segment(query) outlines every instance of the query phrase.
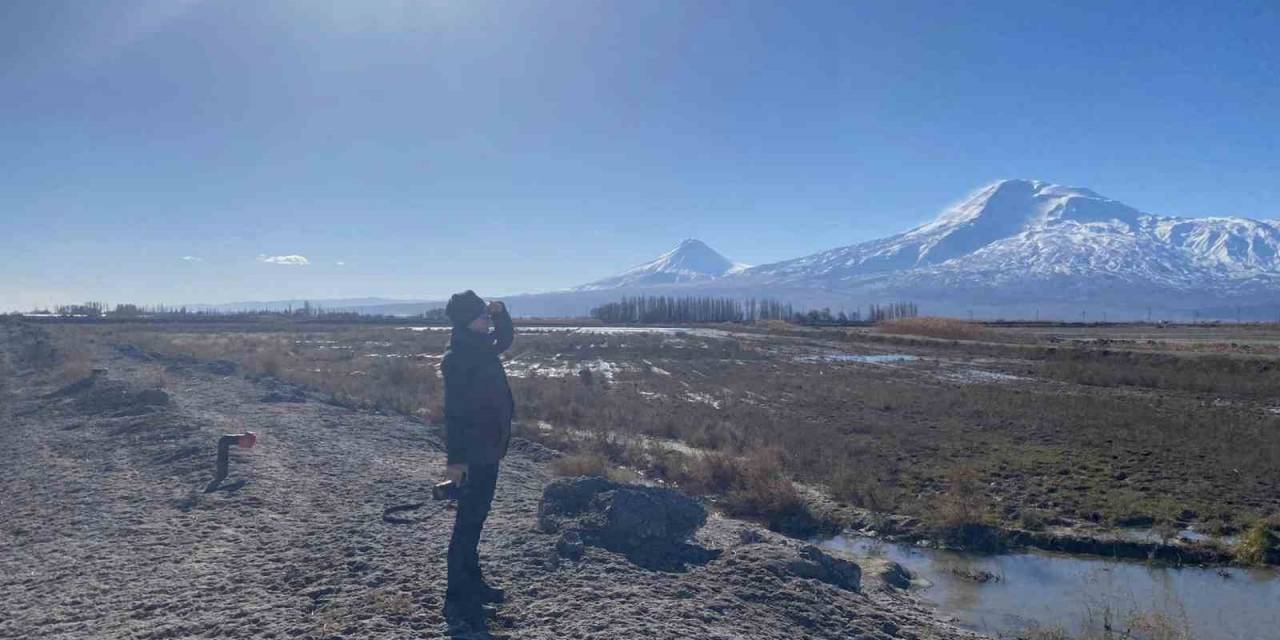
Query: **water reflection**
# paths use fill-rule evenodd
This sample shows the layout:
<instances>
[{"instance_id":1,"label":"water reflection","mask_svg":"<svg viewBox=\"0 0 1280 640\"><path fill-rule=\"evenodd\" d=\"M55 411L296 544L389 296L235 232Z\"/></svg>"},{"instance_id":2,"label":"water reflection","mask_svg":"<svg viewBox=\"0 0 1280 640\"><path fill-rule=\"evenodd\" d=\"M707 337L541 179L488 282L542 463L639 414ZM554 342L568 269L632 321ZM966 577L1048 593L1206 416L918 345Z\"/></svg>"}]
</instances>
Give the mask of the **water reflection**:
<instances>
[{"instance_id":1,"label":"water reflection","mask_svg":"<svg viewBox=\"0 0 1280 640\"><path fill-rule=\"evenodd\" d=\"M997 635L1012 636L1036 626L1059 627L1077 633L1086 631L1085 620L1100 622L1107 616L1123 626L1134 614L1158 612L1180 626L1185 623L1199 640L1228 640L1240 638L1280 638L1280 572L1268 569L1210 568L1170 568L1135 562L1033 552L992 556L982 556L879 542L868 538L839 536L821 544L858 555L879 555L903 565L928 583L918 594L967 627ZM989 576L984 583L974 579Z\"/></svg>"}]
</instances>

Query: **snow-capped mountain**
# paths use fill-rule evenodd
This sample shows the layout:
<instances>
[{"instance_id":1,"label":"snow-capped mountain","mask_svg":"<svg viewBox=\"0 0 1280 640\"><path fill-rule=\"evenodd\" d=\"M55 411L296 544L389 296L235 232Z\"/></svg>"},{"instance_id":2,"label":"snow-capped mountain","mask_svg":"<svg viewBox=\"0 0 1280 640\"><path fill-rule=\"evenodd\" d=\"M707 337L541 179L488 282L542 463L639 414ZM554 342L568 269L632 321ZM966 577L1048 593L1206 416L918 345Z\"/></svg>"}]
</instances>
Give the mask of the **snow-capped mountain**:
<instances>
[{"instance_id":1,"label":"snow-capped mountain","mask_svg":"<svg viewBox=\"0 0 1280 640\"><path fill-rule=\"evenodd\" d=\"M782 262L754 267L726 280L754 288L786 286L945 300L955 303L1000 304L1015 300L1091 304L1176 305L1221 304L1233 296L1253 302L1260 296L1276 297L1274 285L1280 282L1280 227L1273 223L1234 217L1189 219L1151 215L1086 189L1027 180L1005 180L985 187L926 224L897 235Z\"/></svg>"},{"instance_id":2,"label":"snow-capped mountain","mask_svg":"<svg viewBox=\"0 0 1280 640\"><path fill-rule=\"evenodd\" d=\"M732 262L699 240L686 238L674 248L652 261L632 268L615 276L575 287L572 291L586 291L710 281L746 269L748 265Z\"/></svg>"},{"instance_id":3,"label":"snow-capped mountain","mask_svg":"<svg viewBox=\"0 0 1280 640\"><path fill-rule=\"evenodd\" d=\"M753 267L736 264L698 240L686 240L657 259L610 278L563 290L505 297L517 314L531 316L574 316L627 295L714 295L775 298L804 307L858 308L869 304L905 300L917 301L924 313L1016 318L1133 318L1150 316L1170 319L1215 318L1276 319L1280 313L1280 222L1233 217L1178 218L1147 213L1084 188L1066 187L1033 180L1005 180L982 188L927 223L900 234L785 261ZM442 302L370 306L368 312L415 313Z\"/></svg>"}]
</instances>

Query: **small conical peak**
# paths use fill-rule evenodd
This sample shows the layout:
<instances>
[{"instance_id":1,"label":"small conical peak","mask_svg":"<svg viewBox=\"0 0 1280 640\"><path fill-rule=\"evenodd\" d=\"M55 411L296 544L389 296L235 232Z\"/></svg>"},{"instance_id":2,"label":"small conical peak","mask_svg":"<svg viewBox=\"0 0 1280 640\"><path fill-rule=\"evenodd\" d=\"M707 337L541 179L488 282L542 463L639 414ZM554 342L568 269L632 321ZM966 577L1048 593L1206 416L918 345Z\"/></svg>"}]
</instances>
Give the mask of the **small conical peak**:
<instances>
[{"instance_id":1,"label":"small conical peak","mask_svg":"<svg viewBox=\"0 0 1280 640\"><path fill-rule=\"evenodd\" d=\"M710 251L710 247L700 240L693 238L685 238L679 242L679 244L675 247L675 251L705 249Z\"/></svg>"},{"instance_id":2,"label":"small conical peak","mask_svg":"<svg viewBox=\"0 0 1280 640\"><path fill-rule=\"evenodd\" d=\"M660 270L669 270L673 269L686 270L708 274L719 275L733 267L733 263L710 247L697 239L685 238L675 248L659 257L656 261L642 267Z\"/></svg>"},{"instance_id":3,"label":"small conical peak","mask_svg":"<svg viewBox=\"0 0 1280 640\"><path fill-rule=\"evenodd\" d=\"M694 238L684 238L673 248L652 261L636 266L614 277L583 285L577 289L595 289L631 285L667 284L717 278L748 268L748 265L733 262L703 242Z\"/></svg>"}]
</instances>

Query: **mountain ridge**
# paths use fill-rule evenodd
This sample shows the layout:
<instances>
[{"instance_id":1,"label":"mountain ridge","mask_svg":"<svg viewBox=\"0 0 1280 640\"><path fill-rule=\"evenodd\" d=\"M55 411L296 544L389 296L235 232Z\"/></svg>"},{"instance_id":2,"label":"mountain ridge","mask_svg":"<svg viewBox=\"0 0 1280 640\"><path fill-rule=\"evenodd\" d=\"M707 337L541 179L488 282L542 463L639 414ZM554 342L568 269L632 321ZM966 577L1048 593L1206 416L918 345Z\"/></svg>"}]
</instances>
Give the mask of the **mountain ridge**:
<instances>
[{"instance_id":1,"label":"mountain ridge","mask_svg":"<svg viewBox=\"0 0 1280 640\"><path fill-rule=\"evenodd\" d=\"M1280 280L1280 229L1270 222L1239 217L1184 218L1153 215L1085 189L1029 180L1004 180L982 188L960 203L942 212L932 221L899 234L749 269L735 276L745 285L779 285L851 288L876 282L883 289L912 289L923 285L964 284L969 291L985 283L1001 286L1063 277L1102 278L1172 289L1193 290L1203 286L1244 286L1256 279Z\"/></svg>"},{"instance_id":2,"label":"mountain ridge","mask_svg":"<svg viewBox=\"0 0 1280 640\"><path fill-rule=\"evenodd\" d=\"M850 308L895 300L916 300L926 313L961 314L979 309L991 317L1030 317L1050 308L1061 318L1109 311L1121 317L1143 317L1160 308L1172 317L1199 318L1245 307L1258 309L1253 317L1275 319L1280 307L1280 221L1233 216L1179 217L1148 213L1083 187L1064 186L1038 180L1006 179L979 188L927 222L897 234L754 267L733 262L699 240L688 238L657 258L607 278L555 291L506 296L522 315L581 315L593 306L629 295L719 295L737 297L771 297L809 307ZM366 306L360 311L409 314L441 304L438 300Z\"/></svg>"}]
</instances>

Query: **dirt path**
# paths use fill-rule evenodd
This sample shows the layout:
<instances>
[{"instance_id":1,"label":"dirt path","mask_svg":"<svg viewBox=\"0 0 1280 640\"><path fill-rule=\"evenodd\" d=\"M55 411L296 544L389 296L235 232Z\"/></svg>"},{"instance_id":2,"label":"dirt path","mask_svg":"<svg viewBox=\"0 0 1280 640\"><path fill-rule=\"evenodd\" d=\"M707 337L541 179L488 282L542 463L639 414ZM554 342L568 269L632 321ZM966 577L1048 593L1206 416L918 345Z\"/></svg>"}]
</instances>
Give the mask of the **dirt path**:
<instances>
[{"instance_id":1,"label":"dirt path","mask_svg":"<svg viewBox=\"0 0 1280 640\"><path fill-rule=\"evenodd\" d=\"M44 398L59 387L44 372L12 365L0 394L0 638L443 638L451 633L439 614L451 514L436 503L403 514L409 524L383 522L384 507L426 500L429 486L441 475L443 457L436 429L401 416L377 415L318 402L272 403L261 401L274 382L253 382L197 363L177 364L124 355L107 345L95 345L94 365L108 369L91 392ZM510 594L489 625L495 637L530 638L892 638L966 637L923 610L913 598L868 578L861 593L772 571L740 546L789 549L799 545L770 534L743 537L744 523L714 518L698 533L701 544L725 551L721 558L679 574L641 569L615 553L590 547L581 562L554 561L554 537L535 530L535 513L551 452L521 441L504 464L481 552L487 575ZM230 490L202 493L212 471L213 444L219 433L257 431L258 447L232 454ZM119 399L162 378L172 403L149 410ZM11 354L20 338L13 327L0 327L0 339Z\"/></svg>"}]
</instances>

